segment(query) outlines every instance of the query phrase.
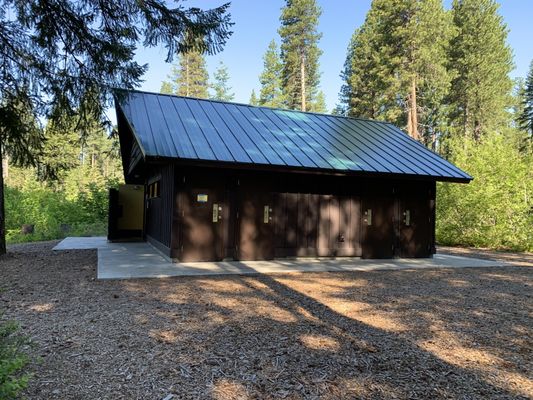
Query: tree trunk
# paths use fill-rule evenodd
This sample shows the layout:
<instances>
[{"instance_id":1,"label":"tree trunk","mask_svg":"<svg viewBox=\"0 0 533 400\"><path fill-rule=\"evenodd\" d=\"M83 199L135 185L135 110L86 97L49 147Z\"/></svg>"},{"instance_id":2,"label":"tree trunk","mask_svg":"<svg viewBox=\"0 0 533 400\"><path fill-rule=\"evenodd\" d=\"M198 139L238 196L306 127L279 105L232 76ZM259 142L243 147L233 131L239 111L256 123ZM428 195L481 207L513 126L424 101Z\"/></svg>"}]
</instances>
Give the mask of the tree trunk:
<instances>
[{"instance_id":1,"label":"tree trunk","mask_svg":"<svg viewBox=\"0 0 533 400\"><path fill-rule=\"evenodd\" d=\"M407 119L407 129L408 135L412 137L413 136L412 131L413 133L412 122L412 117L411 115L412 111L411 104L411 100L410 95L408 99Z\"/></svg>"},{"instance_id":2,"label":"tree trunk","mask_svg":"<svg viewBox=\"0 0 533 400\"><path fill-rule=\"evenodd\" d=\"M0 255L6 254L5 221L4 193L4 188L3 167L3 163L1 162L2 158L2 147L0 143Z\"/></svg>"},{"instance_id":3,"label":"tree trunk","mask_svg":"<svg viewBox=\"0 0 533 400\"><path fill-rule=\"evenodd\" d=\"M416 140L419 140L420 136L418 130L418 119L417 110L416 79L412 78L411 82L410 97L410 107L408 115L408 130L410 136ZM410 132L409 130L410 126Z\"/></svg>"},{"instance_id":4,"label":"tree trunk","mask_svg":"<svg viewBox=\"0 0 533 400\"><path fill-rule=\"evenodd\" d=\"M306 74L305 67L305 55L302 51L301 62L301 109L302 111L306 111L306 77L305 72Z\"/></svg>"},{"instance_id":5,"label":"tree trunk","mask_svg":"<svg viewBox=\"0 0 533 400\"><path fill-rule=\"evenodd\" d=\"M9 159L7 155L2 159L2 162L3 174L5 178L8 178L9 174Z\"/></svg>"},{"instance_id":6,"label":"tree trunk","mask_svg":"<svg viewBox=\"0 0 533 400\"><path fill-rule=\"evenodd\" d=\"M189 65L190 59L189 55L185 54L186 60L186 96L189 97L190 95L190 70Z\"/></svg>"}]
</instances>

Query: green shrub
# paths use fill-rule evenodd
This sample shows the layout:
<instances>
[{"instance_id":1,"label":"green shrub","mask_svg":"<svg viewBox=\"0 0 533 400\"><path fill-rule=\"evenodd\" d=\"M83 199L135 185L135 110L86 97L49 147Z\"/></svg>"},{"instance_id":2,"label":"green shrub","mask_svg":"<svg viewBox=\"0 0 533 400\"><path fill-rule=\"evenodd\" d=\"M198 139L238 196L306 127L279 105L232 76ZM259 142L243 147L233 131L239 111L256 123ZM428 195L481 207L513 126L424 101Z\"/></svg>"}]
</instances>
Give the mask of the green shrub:
<instances>
[{"instance_id":1,"label":"green shrub","mask_svg":"<svg viewBox=\"0 0 533 400\"><path fill-rule=\"evenodd\" d=\"M454 163L475 178L470 184L440 183L437 189L437 242L446 245L460 245L529 251L533 251L533 160L530 150L521 148L518 141L500 134L486 136L480 144L469 139L456 140L450 143Z\"/></svg>"},{"instance_id":2,"label":"green shrub","mask_svg":"<svg viewBox=\"0 0 533 400\"><path fill-rule=\"evenodd\" d=\"M0 323L0 399L6 400L11 399L15 399L20 392L27 386L29 375L24 373L23 371L29 360L28 356L24 351L24 347L29 344L28 340L19 334L17 325L11 322Z\"/></svg>"},{"instance_id":3,"label":"green shrub","mask_svg":"<svg viewBox=\"0 0 533 400\"><path fill-rule=\"evenodd\" d=\"M42 183L37 182L33 176L27 175L25 171L14 169L10 173L19 174L9 182L5 189L7 238L8 243L14 243L58 239L67 236L97 236L105 235L107 231L108 197L108 187L115 186L117 182L107 181L88 170L80 169L71 172L64 183L55 187ZM34 225L34 234L21 234L21 226L24 224Z\"/></svg>"}]
</instances>

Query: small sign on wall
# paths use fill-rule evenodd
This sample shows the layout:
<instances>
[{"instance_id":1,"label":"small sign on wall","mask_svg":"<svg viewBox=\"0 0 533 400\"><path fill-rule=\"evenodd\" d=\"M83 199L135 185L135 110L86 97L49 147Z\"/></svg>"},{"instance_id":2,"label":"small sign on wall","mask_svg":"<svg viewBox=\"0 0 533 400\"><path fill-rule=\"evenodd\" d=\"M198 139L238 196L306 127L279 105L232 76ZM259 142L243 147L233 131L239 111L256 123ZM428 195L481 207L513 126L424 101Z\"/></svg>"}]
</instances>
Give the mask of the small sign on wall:
<instances>
[{"instance_id":1,"label":"small sign on wall","mask_svg":"<svg viewBox=\"0 0 533 400\"><path fill-rule=\"evenodd\" d=\"M205 203L208 202L208 195L206 194L197 194L197 202L201 203Z\"/></svg>"}]
</instances>

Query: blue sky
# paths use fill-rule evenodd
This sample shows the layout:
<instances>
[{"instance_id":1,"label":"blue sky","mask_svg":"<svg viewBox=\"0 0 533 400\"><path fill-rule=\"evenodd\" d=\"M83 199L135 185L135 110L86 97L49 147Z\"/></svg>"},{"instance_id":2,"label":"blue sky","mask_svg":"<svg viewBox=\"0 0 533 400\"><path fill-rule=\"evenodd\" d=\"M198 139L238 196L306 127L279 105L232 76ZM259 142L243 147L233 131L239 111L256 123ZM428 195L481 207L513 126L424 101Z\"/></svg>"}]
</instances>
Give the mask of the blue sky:
<instances>
[{"instance_id":1,"label":"blue sky","mask_svg":"<svg viewBox=\"0 0 533 400\"><path fill-rule=\"evenodd\" d=\"M259 89L258 77L262 70L263 64L262 58L269 42L274 38L279 43L278 33L280 9L284 4L284 0L232 0L230 10L234 24L233 33L222 53L207 57L208 68L211 76L221 60L227 65L231 78L230 83L235 93L235 101L247 103L252 89ZM328 109L332 109L336 103L341 81L339 74L343 65L349 40L355 28L361 25L370 6L371 0L317 0L323 10L318 30L324 34L318 46L324 51L320 60L321 78L321 87L325 94ZM512 74L513 77L526 75L530 62L533 58L533 22L533 1L525 0L501 0L500 13L504 18L509 30L508 41L514 53L515 69ZM146 49L139 48L136 59L141 63L148 63L150 68L140 89L158 92L162 82L170 71L170 65L164 62L166 53L160 48ZM224 0L189 0L182 4L186 6L198 6L204 8L212 8L224 3ZM445 4L449 7L451 0L446 0Z\"/></svg>"}]
</instances>

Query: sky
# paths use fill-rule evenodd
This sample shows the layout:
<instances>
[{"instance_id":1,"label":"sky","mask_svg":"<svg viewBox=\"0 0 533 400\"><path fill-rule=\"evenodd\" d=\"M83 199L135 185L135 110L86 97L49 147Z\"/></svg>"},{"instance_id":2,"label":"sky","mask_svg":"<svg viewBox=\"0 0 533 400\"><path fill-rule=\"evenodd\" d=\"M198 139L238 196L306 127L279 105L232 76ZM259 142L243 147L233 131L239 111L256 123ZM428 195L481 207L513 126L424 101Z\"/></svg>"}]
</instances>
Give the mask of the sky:
<instances>
[{"instance_id":1,"label":"sky","mask_svg":"<svg viewBox=\"0 0 533 400\"><path fill-rule=\"evenodd\" d=\"M208 69L211 77L221 60L227 66L236 102L248 103L252 89L259 90L258 77L263 68L263 56L270 41L275 38L279 46L279 37L278 32L280 11L285 2L281 0L232 0L230 8L233 24L233 33L222 52L213 56L207 56ZM338 99L339 90L342 83L339 75L344 63L349 40L355 29L361 25L370 6L371 0L318 0L322 12L318 29L323 35L318 46L324 51L320 59L321 81L321 88L325 93L328 110L333 109ZM511 77L525 77L533 56L533 0L500 0L500 12L509 30L508 42L513 50L515 66ZM166 53L164 49L158 48L145 49L139 48L137 54L137 62L150 64L140 89L159 93L162 82L170 72L170 64L165 63ZM194 6L205 8L213 8L223 4L225 0L189 0L182 3L185 7ZM449 8L452 0L445 0L445 6Z\"/></svg>"}]
</instances>

